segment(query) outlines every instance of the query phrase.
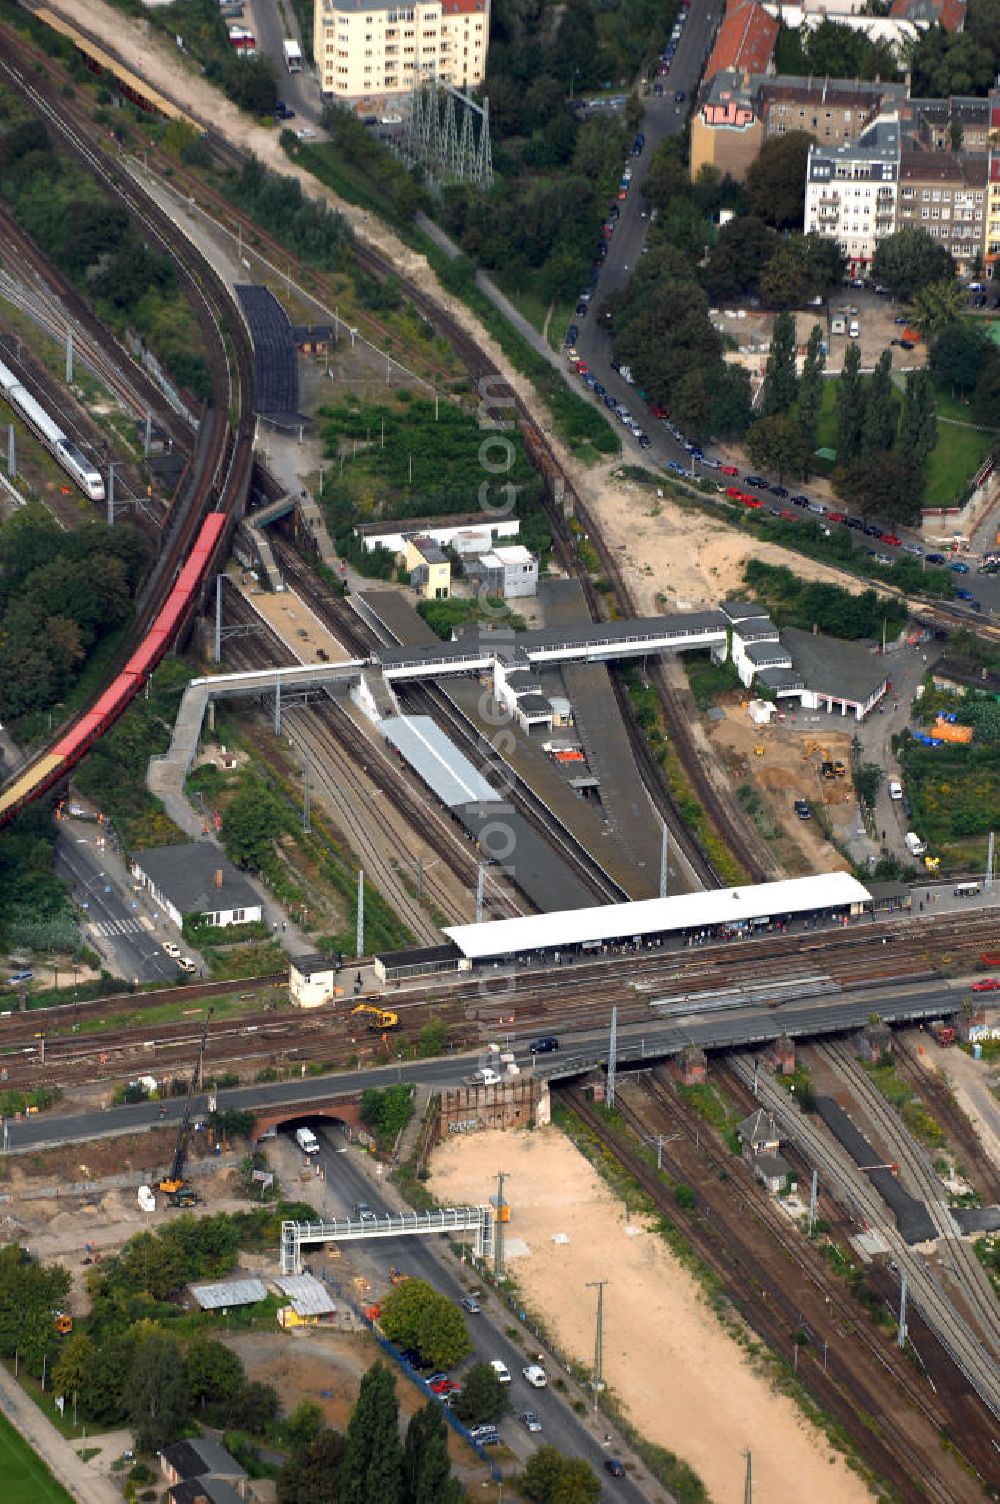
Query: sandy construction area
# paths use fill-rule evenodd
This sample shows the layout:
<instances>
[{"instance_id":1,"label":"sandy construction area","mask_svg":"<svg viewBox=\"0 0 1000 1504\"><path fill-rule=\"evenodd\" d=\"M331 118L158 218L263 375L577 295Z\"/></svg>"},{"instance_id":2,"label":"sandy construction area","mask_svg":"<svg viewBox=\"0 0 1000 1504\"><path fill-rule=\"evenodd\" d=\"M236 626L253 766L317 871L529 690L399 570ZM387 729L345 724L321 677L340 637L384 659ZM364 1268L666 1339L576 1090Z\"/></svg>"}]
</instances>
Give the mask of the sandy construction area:
<instances>
[{"instance_id":1,"label":"sandy construction area","mask_svg":"<svg viewBox=\"0 0 1000 1504\"><path fill-rule=\"evenodd\" d=\"M430 1189L448 1203L476 1197L500 1164L509 1174L510 1238L524 1241L529 1251L509 1263L528 1306L539 1312L563 1351L588 1364L592 1363L595 1315L594 1292L585 1288L588 1281L605 1278L605 1377L627 1406L632 1421L649 1438L671 1449L695 1468L718 1503L742 1497L745 1448L752 1449L755 1494L767 1500L809 1500L811 1504L862 1504L871 1494L788 1399L774 1392L704 1304L698 1285L654 1234L626 1226L624 1209L565 1136L553 1128L515 1134L483 1133L445 1143L434 1153Z\"/></svg>"},{"instance_id":2,"label":"sandy construction area","mask_svg":"<svg viewBox=\"0 0 1000 1504\"><path fill-rule=\"evenodd\" d=\"M742 532L702 511L681 507L665 496L659 499L650 487L614 477L619 460L589 470L573 463L568 467L618 561L640 614L716 608L722 599L744 596L743 573L746 561L754 557L775 565L787 564L803 579L828 581L859 593L869 583Z\"/></svg>"}]
</instances>

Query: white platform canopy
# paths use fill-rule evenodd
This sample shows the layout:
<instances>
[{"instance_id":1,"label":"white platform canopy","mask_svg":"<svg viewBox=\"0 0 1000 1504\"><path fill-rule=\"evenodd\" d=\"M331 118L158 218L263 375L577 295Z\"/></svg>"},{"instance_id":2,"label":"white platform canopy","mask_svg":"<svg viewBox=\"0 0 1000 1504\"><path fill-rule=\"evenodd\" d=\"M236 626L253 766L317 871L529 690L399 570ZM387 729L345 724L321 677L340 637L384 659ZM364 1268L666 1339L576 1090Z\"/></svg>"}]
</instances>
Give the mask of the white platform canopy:
<instances>
[{"instance_id":1,"label":"white platform canopy","mask_svg":"<svg viewBox=\"0 0 1000 1504\"><path fill-rule=\"evenodd\" d=\"M640 940L657 935L852 907L869 901L868 890L846 871L789 880L619 904L577 909L474 924L446 927L444 931L468 959L475 960L614 941Z\"/></svg>"}]
</instances>

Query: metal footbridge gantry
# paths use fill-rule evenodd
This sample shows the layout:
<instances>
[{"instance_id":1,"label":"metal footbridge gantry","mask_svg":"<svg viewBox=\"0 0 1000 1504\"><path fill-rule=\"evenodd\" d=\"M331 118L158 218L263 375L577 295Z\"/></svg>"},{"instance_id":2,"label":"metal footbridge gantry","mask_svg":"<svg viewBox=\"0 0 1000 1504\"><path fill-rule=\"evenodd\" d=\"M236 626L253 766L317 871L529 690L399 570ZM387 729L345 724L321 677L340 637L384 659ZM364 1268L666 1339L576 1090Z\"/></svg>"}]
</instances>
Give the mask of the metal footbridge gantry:
<instances>
[{"instance_id":1,"label":"metal footbridge gantry","mask_svg":"<svg viewBox=\"0 0 1000 1504\"><path fill-rule=\"evenodd\" d=\"M433 1211L371 1214L363 1218L347 1218L313 1222L283 1221L281 1243L281 1274L286 1275L301 1273L301 1249L304 1244L357 1241L443 1233L472 1232L476 1234L475 1251L480 1258L491 1258L493 1249L495 1210L492 1205L437 1208Z\"/></svg>"}]
</instances>

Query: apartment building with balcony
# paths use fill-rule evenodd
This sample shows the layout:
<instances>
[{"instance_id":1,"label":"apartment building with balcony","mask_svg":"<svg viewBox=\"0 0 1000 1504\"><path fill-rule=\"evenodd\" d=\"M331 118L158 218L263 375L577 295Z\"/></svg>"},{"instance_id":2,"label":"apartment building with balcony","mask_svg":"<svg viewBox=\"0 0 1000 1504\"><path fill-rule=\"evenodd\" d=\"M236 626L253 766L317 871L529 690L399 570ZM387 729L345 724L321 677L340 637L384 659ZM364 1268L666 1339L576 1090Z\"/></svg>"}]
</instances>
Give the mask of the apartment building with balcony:
<instances>
[{"instance_id":1,"label":"apartment building with balcony","mask_svg":"<svg viewBox=\"0 0 1000 1504\"><path fill-rule=\"evenodd\" d=\"M877 243L896 229L901 153L901 133L898 115L883 115L863 131L856 142L834 148L818 144L811 146L807 163L804 226L806 233L814 232L839 243L849 263L851 275L864 274L869 269Z\"/></svg>"},{"instance_id":2,"label":"apartment building with balcony","mask_svg":"<svg viewBox=\"0 0 1000 1504\"><path fill-rule=\"evenodd\" d=\"M314 50L324 97L349 102L388 103L410 92L416 80L432 77L461 89L475 89L484 78L489 41L490 0L418 0L406 5L394 0L314 0Z\"/></svg>"},{"instance_id":3,"label":"apartment building with balcony","mask_svg":"<svg viewBox=\"0 0 1000 1504\"><path fill-rule=\"evenodd\" d=\"M960 275L968 276L981 265L987 250L987 204L990 161L986 155L915 150L904 145L901 155L896 230L912 225L921 228L950 251Z\"/></svg>"}]
</instances>

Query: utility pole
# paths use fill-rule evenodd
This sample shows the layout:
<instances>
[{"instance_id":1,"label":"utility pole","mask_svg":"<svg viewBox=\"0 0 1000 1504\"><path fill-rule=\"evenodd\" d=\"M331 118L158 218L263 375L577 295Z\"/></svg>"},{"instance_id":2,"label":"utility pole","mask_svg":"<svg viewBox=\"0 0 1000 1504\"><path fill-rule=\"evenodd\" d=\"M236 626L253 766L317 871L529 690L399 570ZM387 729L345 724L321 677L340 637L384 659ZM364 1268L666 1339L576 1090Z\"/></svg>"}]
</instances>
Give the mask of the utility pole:
<instances>
[{"instance_id":1,"label":"utility pole","mask_svg":"<svg viewBox=\"0 0 1000 1504\"><path fill-rule=\"evenodd\" d=\"M505 1171L497 1171L497 1197L494 1248L494 1277L498 1283L504 1276L504 1225L503 1220Z\"/></svg>"},{"instance_id":2,"label":"utility pole","mask_svg":"<svg viewBox=\"0 0 1000 1504\"><path fill-rule=\"evenodd\" d=\"M744 1492L744 1504L752 1504L752 1480L751 1453L748 1448L745 1454L746 1462Z\"/></svg>"},{"instance_id":3,"label":"utility pole","mask_svg":"<svg viewBox=\"0 0 1000 1504\"><path fill-rule=\"evenodd\" d=\"M667 895L668 861L669 835L666 823L662 824L659 887L659 897L664 899Z\"/></svg>"},{"instance_id":4,"label":"utility pole","mask_svg":"<svg viewBox=\"0 0 1000 1504\"><path fill-rule=\"evenodd\" d=\"M617 1038L617 1007L613 1007L612 1012L609 1045L606 1098L607 1106L613 1109L615 1104L615 1089Z\"/></svg>"},{"instance_id":5,"label":"utility pole","mask_svg":"<svg viewBox=\"0 0 1000 1504\"><path fill-rule=\"evenodd\" d=\"M13 479L17 473L16 448L16 437L14 425L10 423L8 431L8 451L7 466L9 476Z\"/></svg>"},{"instance_id":6,"label":"utility pole","mask_svg":"<svg viewBox=\"0 0 1000 1504\"><path fill-rule=\"evenodd\" d=\"M900 1295L897 1340L899 1348L904 1350L907 1337L906 1312L907 1286L907 1275L904 1268L901 1272Z\"/></svg>"},{"instance_id":7,"label":"utility pole","mask_svg":"<svg viewBox=\"0 0 1000 1504\"><path fill-rule=\"evenodd\" d=\"M595 1394L595 1411L597 1403L597 1395L604 1388L603 1375L603 1294L604 1288L609 1281L605 1279L586 1283L586 1288L596 1288L598 1292L597 1301L595 1347L594 1372L592 1384Z\"/></svg>"},{"instance_id":8,"label":"utility pole","mask_svg":"<svg viewBox=\"0 0 1000 1504\"><path fill-rule=\"evenodd\" d=\"M222 586L223 576L220 571L216 577L214 638L213 647L213 661L217 663L221 662L221 650Z\"/></svg>"},{"instance_id":9,"label":"utility pole","mask_svg":"<svg viewBox=\"0 0 1000 1504\"><path fill-rule=\"evenodd\" d=\"M311 829L310 798L310 756L308 747L304 748L303 783L303 805L302 828L304 833L310 833Z\"/></svg>"},{"instance_id":10,"label":"utility pole","mask_svg":"<svg viewBox=\"0 0 1000 1504\"><path fill-rule=\"evenodd\" d=\"M418 856L418 867L417 892L418 902L422 902L423 898L424 884L424 857L422 853Z\"/></svg>"},{"instance_id":11,"label":"utility pole","mask_svg":"<svg viewBox=\"0 0 1000 1504\"><path fill-rule=\"evenodd\" d=\"M485 863L479 863L477 873L476 907L475 916L475 922L478 924L482 922L483 912L485 871Z\"/></svg>"},{"instance_id":12,"label":"utility pole","mask_svg":"<svg viewBox=\"0 0 1000 1504\"><path fill-rule=\"evenodd\" d=\"M113 527L114 523L114 478L115 462L109 460L108 469L107 504L107 522L109 527Z\"/></svg>"},{"instance_id":13,"label":"utility pole","mask_svg":"<svg viewBox=\"0 0 1000 1504\"><path fill-rule=\"evenodd\" d=\"M363 869L359 869L358 880L357 901L356 955L359 960L364 954L364 876Z\"/></svg>"},{"instance_id":14,"label":"utility pole","mask_svg":"<svg viewBox=\"0 0 1000 1504\"><path fill-rule=\"evenodd\" d=\"M73 341L72 328L67 325L66 343L65 379L67 385L72 385L74 368L73 361Z\"/></svg>"},{"instance_id":15,"label":"utility pole","mask_svg":"<svg viewBox=\"0 0 1000 1504\"><path fill-rule=\"evenodd\" d=\"M987 859L984 886L984 890L988 892L992 891L995 859L995 833L991 830L989 834L988 842Z\"/></svg>"},{"instance_id":16,"label":"utility pole","mask_svg":"<svg viewBox=\"0 0 1000 1504\"><path fill-rule=\"evenodd\" d=\"M148 457L151 448L152 430L152 412L147 410L144 428L144 457Z\"/></svg>"},{"instance_id":17,"label":"utility pole","mask_svg":"<svg viewBox=\"0 0 1000 1504\"><path fill-rule=\"evenodd\" d=\"M280 677L276 676L275 687L274 733L276 737L281 735L281 682Z\"/></svg>"},{"instance_id":18,"label":"utility pole","mask_svg":"<svg viewBox=\"0 0 1000 1504\"><path fill-rule=\"evenodd\" d=\"M808 1221L808 1236L811 1238L813 1234L816 1217L818 1190L818 1170L814 1169L812 1173L812 1177Z\"/></svg>"}]
</instances>

